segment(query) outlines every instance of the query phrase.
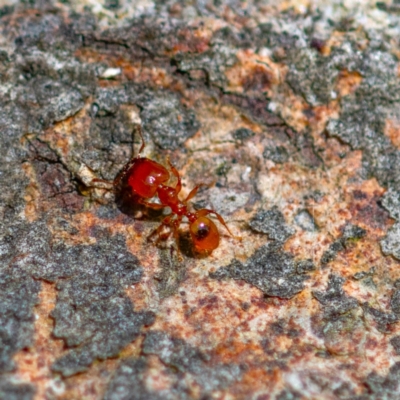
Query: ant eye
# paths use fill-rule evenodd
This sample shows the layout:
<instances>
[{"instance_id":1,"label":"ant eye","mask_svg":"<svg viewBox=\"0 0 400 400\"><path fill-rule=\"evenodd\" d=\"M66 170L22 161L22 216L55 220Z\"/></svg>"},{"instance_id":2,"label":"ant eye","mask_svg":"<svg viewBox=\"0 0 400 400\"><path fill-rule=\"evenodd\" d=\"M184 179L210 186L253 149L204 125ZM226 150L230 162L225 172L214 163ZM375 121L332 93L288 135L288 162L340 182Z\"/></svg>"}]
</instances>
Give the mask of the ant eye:
<instances>
[{"instance_id":1,"label":"ant eye","mask_svg":"<svg viewBox=\"0 0 400 400\"><path fill-rule=\"evenodd\" d=\"M213 221L206 217L201 217L196 220L190 225L190 231L192 238L194 244L197 251L202 252L207 251L211 251L218 247L219 243L219 233L216 226Z\"/></svg>"},{"instance_id":2,"label":"ant eye","mask_svg":"<svg viewBox=\"0 0 400 400\"><path fill-rule=\"evenodd\" d=\"M202 224L199 224L197 232L196 237L198 240L202 240L206 238L209 234L210 233L210 229L209 226L204 223L200 223Z\"/></svg>"}]
</instances>

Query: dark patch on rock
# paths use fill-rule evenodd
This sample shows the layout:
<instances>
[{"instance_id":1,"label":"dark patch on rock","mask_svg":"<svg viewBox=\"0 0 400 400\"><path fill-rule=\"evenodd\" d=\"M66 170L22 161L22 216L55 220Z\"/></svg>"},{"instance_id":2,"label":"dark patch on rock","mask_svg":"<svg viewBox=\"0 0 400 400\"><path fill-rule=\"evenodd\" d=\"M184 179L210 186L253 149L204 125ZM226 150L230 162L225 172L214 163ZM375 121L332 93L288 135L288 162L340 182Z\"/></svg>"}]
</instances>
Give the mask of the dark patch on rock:
<instances>
[{"instance_id":1,"label":"dark patch on rock","mask_svg":"<svg viewBox=\"0 0 400 400\"><path fill-rule=\"evenodd\" d=\"M346 313L358 307L358 303L356 299L350 296L346 296L343 290L342 286L345 280L345 279L336 275L330 275L327 289L325 292L315 291L312 292L314 297L322 304L324 310L324 314L326 318L333 318Z\"/></svg>"},{"instance_id":2,"label":"dark patch on rock","mask_svg":"<svg viewBox=\"0 0 400 400\"><path fill-rule=\"evenodd\" d=\"M78 143L70 150L69 163L71 164L78 161L89 167L93 171L100 177L107 180L113 180L122 167L130 158L133 144L134 134L138 126L132 120L129 114L122 105L117 104L111 111L99 109L92 105L91 120L90 128L87 134L80 134L84 139L82 144Z\"/></svg>"},{"instance_id":3,"label":"dark patch on rock","mask_svg":"<svg viewBox=\"0 0 400 400\"><path fill-rule=\"evenodd\" d=\"M292 338L299 337L300 333L297 329L293 328L293 326L290 321L284 320L286 319L281 318L274 322L269 325L268 335L274 335L277 336L285 335ZM263 343L263 347L269 347L268 342L272 341L264 338ZM270 340L272 338L269 336Z\"/></svg>"},{"instance_id":4,"label":"dark patch on rock","mask_svg":"<svg viewBox=\"0 0 400 400\"><path fill-rule=\"evenodd\" d=\"M307 132L297 135L291 139L293 143L297 148L299 157L301 162L308 167L315 168L319 167L323 164L322 160L317 151L314 144L314 140L311 135Z\"/></svg>"},{"instance_id":5,"label":"dark patch on rock","mask_svg":"<svg viewBox=\"0 0 400 400\"><path fill-rule=\"evenodd\" d=\"M391 298L391 308L394 313L398 315L400 314L400 290L395 290Z\"/></svg>"},{"instance_id":6,"label":"dark patch on rock","mask_svg":"<svg viewBox=\"0 0 400 400\"><path fill-rule=\"evenodd\" d=\"M40 161L50 163L56 163L60 161L58 156L56 152L46 143L36 138L28 139L28 151L30 155L35 159L33 160Z\"/></svg>"},{"instance_id":7,"label":"dark patch on rock","mask_svg":"<svg viewBox=\"0 0 400 400\"><path fill-rule=\"evenodd\" d=\"M183 106L177 93L167 90L156 90L149 86L133 84L126 84L128 85L110 88L102 88L97 91L94 103L96 107L96 113L101 115L108 114L115 117L109 121L114 124L118 123L115 119L116 114L120 106L126 104L136 104L140 109L140 114L143 125L143 132L145 136L150 135L155 143L161 148L173 150L179 148L186 140L194 135L200 127L195 115L192 111ZM119 129L120 132L119 137L112 137L115 142L119 141L126 142L131 132L124 132L132 123L121 121ZM111 134L113 130L105 129L105 134Z\"/></svg>"},{"instance_id":8,"label":"dark patch on rock","mask_svg":"<svg viewBox=\"0 0 400 400\"><path fill-rule=\"evenodd\" d=\"M72 54L78 41L69 42L68 33L71 29L65 29L64 21L57 15L46 14L46 18L29 21L25 37L18 37L18 45L16 51L19 55L18 60L8 72L8 78L16 81L5 95L4 99L10 100L14 98L18 104L17 108L24 108L28 126L24 131L28 132L39 133L41 129L50 126L53 122L62 120L75 114L83 107L84 101L93 91L95 83L94 69L90 66L81 65L73 58ZM20 21L21 25L30 20L27 13ZM46 36L48 37L48 42L43 42Z\"/></svg>"},{"instance_id":9,"label":"dark patch on rock","mask_svg":"<svg viewBox=\"0 0 400 400\"><path fill-rule=\"evenodd\" d=\"M12 382L12 381L6 378L0 378L0 399L9 400L30 400L34 398L35 392L35 388L29 384Z\"/></svg>"},{"instance_id":10,"label":"dark patch on rock","mask_svg":"<svg viewBox=\"0 0 400 400\"><path fill-rule=\"evenodd\" d=\"M395 224L390 228L388 232L386 237L381 241L381 246L383 253L387 255L391 255L400 260L400 189L390 188L385 194L382 199L382 206L389 212L390 216L396 220Z\"/></svg>"},{"instance_id":11,"label":"dark patch on rock","mask_svg":"<svg viewBox=\"0 0 400 400\"><path fill-rule=\"evenodd\" d=\"M371 267L369 271L362 271L358 272L353 275L353 279L358 280L362 280L366 278L370 277L374 275L376 271L376 269L375 267Z\"/></svg>"},{"instance_id":12,"label":"dark patch on rock","mask_svg":"<svg viewBox=\"0 0 400 400\"><path fill-rule=\"evenodd\" d=\"M170 17L170 12L165 9L166 13L160 19L155 15L152 16L148 15L144 18L135 19L133 24L129 28L115 29L109 29L102 32L95 38L101 42L119 45L130 49L137 58L145 58L150 59L153 63L163 61L170 62L171 53L176 53L175 47L182 49L177 55L196 54L201 53L207 43L208 42L195 32L199 28ZM156 5L157 11L161 11L167 2ZM166 14L169 17L165 18Z\"/></svg>"},{"instance_id":13,"label":"dark patch on rock","mask_svg":"<svg viewBox=\"0 0 400 400\"><path fill-rule=\"evenodd\" d=\"M390 217L391 217L396 220L400 220L400 191L396 190L393 188L389 188L389 189L384 195L381 202L382 206L389 212Z\"/></svg>"},{"instance_id":14,"label":"dark patch on rock","mask_svg":"<svg viewBox=\"0 0 400 400\"><path fill-rule=\"evenodd\" d=\"M391 4L386 4L386 3L382 1L378 1L377 3L376 1L376 6L379 10L383 10L384 11L398 14L400 11L400 3L399 5L397 1L395 1Z\"/></svg>"},{"instance_id":15,"label":"dark patch on rock","mask_svg":"<svg viewBox=\"0 0 400 400\"><path fill-rule=\"evenodd\" d=\"M362 221L363 224L374 229L378 229L387 230L387 228L390 223L389 217L389 213L382 207L381 200L381 196L376 193L372 195L359 191L353 191L354 200L351 204L349 209L353 217L351 218L355 221Z\"/></svg>"},{"instance_id":16,"label":"dark patch on rock","mask_svg":"<svg viewBox=\"0 0 400 400\"><path fill-rule=\"evenodd\" d=\"M272 160L274 162L280 164L285 163L289 158L289 154L286 148L286 147L277 145L279 146L270 147L266 147L263 153L263 157L266 159Z\"/></svg>"},{"instance_id":17,"label":"dark patch on rock","mask_svg":"<svg viewBox=\"0 0 400 400\"><path fill-rule=\"evenodd\" d=\"M281 61L287 59L286 55L288 51L292 50L299 47L301 41L298 35L299 32L289 33L286 29L279 32L276 30L272 23L263 23L257 26L258 31L259 29L260 40L262 41L262 45L268 47L274 51L274 58ZM284 56L280 57L281 52L275 50L279 50L284 48L285 52L283 52Z\"/></svg>"},{"instance_id":18,"label":"dark patch on rock","mask_svg":"<svg viewBox=\"0 0 400 400\"><path fill-rule=\"evenodd\" d=\"M141 114L144 131L149 133L152 137L155 143L160 147L164 149L177 149L189 138L195 134L200 127L193 112L184 108L176 95L163 91L154 94L153 98L144 104Z\"/></svg>"},{"instance_id":19,"label":"dark patch on rock","mask_svg":"<svg viewBox=\"0 0 400 400\"><path fill-rule=\"evenodd\" d=\"M279 400L299 400L303 398L303 397L299 392L294 390L284 389L278 394L277 395L276 399Z\"/></svg>"},{"instance_id":20,"label":"dark patch on rock","mask_svg":"<svg viewBox=\"0 0 400 400\"><path fill-rule=\"evenodd\" d=\"M321 53L325 45L326 44L324 40L314 37L315 38L311 38L310 43L310 48L314 49L320 52Z\"/></svg>"},{"instance_id":21,"label":"dark patch on rock","mask_svg":"<svg viewBox=\"0 0 400 400\"><path fill-rule=\"evenodd\" d=\"M224 94L222 97L222 101L225 103L231 104L238 107L253 119L257 122L265 125L272 128L273 134L275 131L279 131L279 136L287 139L287 135L285 131L289 129L281 118L275 114L268 110L269 103L266 99L254 98L249 97L230 94Z\"/></svg>"},{"instance_id":22,"label":"dark patch on rock","mask_svg":"<svg viewBox=\"0 0 400 400\"><path fill-rule=\"evenodd\" d=\"M363 346L365 328L364 321L361 317L358 301L354 298L346 295L342 287L345 279L336 275L330 275L327 288L324 292L320 291L313 291L312 294L322 306L323 313L316 315L312 318L312 328L316 335L323 338L326 346L329 352L339 351L340 353L355 352L359 346ZM340 344L346 342L353 343L351 348L342 347Z\"/></svg>"},{"instance_id":23,"label":"dark patch on rock","mask_svg":"<svg viewBox=\"0 0 400 400\"><path fill-rule=\"evenodd\" d=\"M250 227L255 231L261 233L267 234L269 238L275 240L279 242L285 242L290 236L294 234L294 230L285 223L284 217L277 207L274 207L266 211L262 210L258 211L249 223Z\"/></svg>"},{"instance_id":24,"label":"dark patch on rock","mask_svg":"<svg viewBox=\"0 0 400 400\"><path fill-rule=\"evenodd\" d=\"M363 150L363 160L368 171L377 178L380 183L385 186L396 186L400 182L393 169L398 163L399 152L384 134L385 121L399 100L399 84L396 70L397 64L394 56L381 50L367 50L352 59L352 70L358 70L364 78L354 93L341 99L342 111L339 119L330 121L327 128L331 134L338 137L353 148Z\"/></svg>"},{"instance_id":25,"label":"dark patch on rock","mask_svg":"<svg viewBox=\"0 0 400 400\"><path fill-rule=\"evenodd\" d=\"M121 7L120 1L118 0L106 0L104 7L109 10L114 11L119 10Z\"/></svg>"},{"instance_id":26,"label":"dark patch on rock","mask_svg":"<svg viewBox=\"0 0 400 400\"><path fill-rule=\"evenodd\" d=\"M40 77L35 79L31 82L38 105L45 113L48 116L54 121L61 121L77 113L84 106L83 97L79 90L57 81L55 81L49 78L44 78Z\"/></svg>"},{"instance_id":27,"label":"dark patch on rock","mask_svg":"<svg viewBox=\"0 0 400 400\"><path fill-rule=\"evenodd\" d=\"M333 390L333 394L339 399L355 399L356 397L356 393L354 389L350 383L348 382L343 382L338 385L338 387Z\"/></svg>"},{"instance_id":28,"label":"dark patch on rock","mask_svg":"<svg viewBox=\"0 0 400 400\"><path fill-rule=\"evenodd\" d=\"M394 55L386 52L383 45L362 51L353 50L346 56L342 56L342 65L351 71L357 71L361 74L363 79L357 89L351 94L341 99L341 113L339 119L332 120L327 124L327 129L330 134L339 138L354 149L359 149L363 151L363 173L364 177L375 176L381 185L389 188L389 192L385 196L383 203L394 218L398 219L400 213L398 209L398 194L396 194L400 189L400 176L398 172L400 165L400 152L384 133L386 120L390 118L398 119L398 104L400 100L400 87L397 70L397 61ZM385 254L400 258L399 242L400 232L400 226L397 222L390 230L385 239L381 242L382 250Z\"/></svg>"},{"instance_id":29,"label":"dark patch on rock","mask_svg":"<svg viewBox=\"0 0 400 400\"><path fill-rule=\"evenodd\" d=\"M307 102L313 106L326 104L336 98L334 87L339 71L336 67L336 58L322 56L318 51L308 48L292 50L288 54L288 59L289 71L286 79L294 92L304 97Z\"/></svg>"},{"instance_id":30,"label":"dark patch on rock","mask_svg":"<svg viewBox=\"0 0 400 400\"><path fill-rule=\"evenodd\" d=\"M152 313L134 313L132 302L124 293L124 288L139 281L143 272L138 264L138 260L126 248L125 239L120 236L101 235L98 239L96 244L88 246L76 246L72 248L66 248L61 244L55 251L56 260L63 263L65 267L64 274L71 277L57 284L58 294L56 306L51 315L55 318L54 336L64 339L70 350L53 364L52 369L67 376L86 370L95 359L103 359L117 356L121 349L134 340L138 335L142 326L152 324L154 317Z\"/></svg>"},{"instance_id":31,"label":"dark patch on rock","mask_svg":"<svg viewBox=\"0 0 400 400\"><path fill-rule=\"evenodd\" d=\"M124 288L139 281L142 274L137 258L128 251L125 244L125 238L119 235L112 236L106 232L94 232L97 242L93 245L69 247L62 243L52 244L51 236L44 221L33 224L20 223L3 230L3 239L1 243L1 259L3 267L0 271L0 283L2 287L0 298L1 310L0 314L3 343L1 357L2 370L9 370L13 367L11 358L16 351L29 346L33 328L33 319L32 308L37 302L37 296L41 284L32 278L57 282L58 295L56 306L52 314L55 321L54 336L64 339L71 350L54 364L53 369L67 376L84 370L96 359L103 359L117 355L121 349L136 338L142 326L151 324L154 317L151 313L144 312L138 313L134 312L132 302L124 293Z\"/></svg>"},{"instance_id":32,"label":"dark patch on rock","mask_svg":"<svg viewBox=\"0 0 400 400\"><path fill-rule=\"evenodd\" d=\"M243 280L259 288L265 295L286 298L290 298L300 292L304 289L304 281L309 278L307 275L299 274L296 269L296 262L291 254L283 251L279 245L268 243L257 250L246 262L242 263L235 259L228 266L219 268L215 273L211 273L210 277L216 279L224 279L229 278L239 280Z\"/></svg>"},{"instance_id":33,"label":"dark patch on rock","mask_svg":"<svg viewBox=\"0 0 400 400\"><path fill-rule=\"evenodd\" d=\"M160 298L165 298L172 295L176 293L181 283L185 279L186 273L186 269L185 264L180 261L177 253L173 249L174 248L169 248L160 250L160 265L161 271L154 277L157 281L157 286Z\"/></svg>"},{"instance_id":34,"label":"dark patch on rock","mask_svg":"<svg viewBox=\"0 0 400 400\"><path fill-rule=\"evenodd\" d=\"M146 335L143 345L143 353L148 355L151 354L157 355L166 366L172 371L176 371L181 374L185 373L190 375L196 382L199 386L204 394L206 394L214 390L221 389L238 380L241 376L241 370L237 365L231 364L213 364L209 356L196 348L187 344L184 340L171 337L165 333L160 331L149 331Z\"/></svg>"},{"instance_id":35,"label":"dark patch on rock","mask_svg":"<svg viewBox=\"0 0 400 400\"><path fill-rule=\"evenodd\" d=\"M362 228L356 225L351 224L347 224L344 228L343 232L343 236L342 236L345 241L351 240L355 240L363 238L366 234L366 231Z\"/></svg>"},{"instance_id":36,"label":"dark patch on rock","mask_svg":"<svg viewBox=\"0 0 400 400\"><path fill-rule=\"evenodd\" d=\"M395 336L389 340L394 349L397 355L400 355L400 336Z\"/></svg>"},{"instance_id":37,"label":"dark patch on rock","mask_svg":"<svg viewBox=\"0 0 400 400\"><path fill-rule=\"evenodd\" d=\"M240 128L238 129L237 129L231 133L233 138L238 141L242 142L251 137L255 135L255 134L252 130L245 128Z\"/></svg>"},{"instance_id":38,"label":"dark patch on rock","mask_svg":"<svg viewBox=\"0 0 400 400\"><path fill-rule=\"evenodd\" d=\"M389 230L386 237L381 241L381 245L382 251L385 255L391 255L397 259L400 259L400 222L396 222Z\"/></svg>"},{"instance_id":39,"label":"dark patch on rock","mask_svg":"<svg viewBox=\"0 0 400 400\"><path fill-rule=\"evenodd\" d=\"M329 247L323 254L321 258L321 264L323 265L328 263L336 258L337 254L345 249L343 243L344 242L340 239L332 243Z\"/></svg>"},{"instance_id":40,"label":"dark patch on rock","mask_svg":"<svg viewBox=\"0 0 400 400\"><path fill-rule=\"evenodd\" d=\"M37 160L32 162L40 187L42 195L48 200L54 200L62 208L69 211L80 211L83 206L84 199L78 192L75 185L72 182L71 175L60 162L42 162Z\"/></svg>"},{"instance_id":41,"label":"dark patch on rock","mask_svg":"<svg viewBox=\"0 0 400 400\"><path fill-rule=\"evenodd\" d=\"M107 390L104 396L104 400L129 400L133 399L138 400L159 400L180 399L174 391L170 390L166 391L162 391L159 393L150 391L147 387L145 380L148 373L149 366L147 360L144 358L130 358L120 362L114 376L108 385Z\"/></svg>"},{"instance_id":42,"label":"dark patch on rock","mask_svg":"<svg viewBox=\"0 0 400 400\"><path fill-rule=\"evenodd\" d=\"M380 332L385 333L391 333L391 325L397 322L399 318L396 314L392 313L386 313L371 306L364 302L363 306L364 312L370 314L374 320L377 324L377 328Z\"/></svg>"},{"instance_id":43,"label":"dark patch on rock","mask_svg":"<svg viewBox=\"0 0 400 400\"><path fill-rule=\"evenodd\" d=\"M210 48L204 52L195 54L185 53L176 55L174 61L179 71L186 72L193 70L204 70L207 76L207 83L223 88L226 86L227 80L225 74L227 68L234 65L236 61L236 57L237 49L226 40L226 35L221 35L222 30L215 33L209 44Z\"/></svg>"},{"instance_id":44,"label":"dark patch on rock","mask_svg":"<svg viewBox=\"0 0 400 400\"><path fill-rule=\"evenodd\" d=\"M10 144L7 139L3 141L2 137L6 135L4 132L4 135L0 135L0 152L2 155L0 165L0 225L1 229L0 232L5 232L8 226L13 224L19 220L18 215L24 211L25 202L23 197L25 192L25 188L28 182L27 178L24 173L21 167L21 163L7 160L7 149ZM15 142L12 146L16 147Z\"/></svg>"},{"instance_id":45,"label":"dark patch on rock","mask_svg":"<svg viewBox=\"0 0 400 400\"><path fill-rule=\"evenodd\" d=\"M34 317L32 309L38 301L38 294L40 290L40 283L33 279L29 266L21 265L21 259L29 258L30 246L36 246L35 242L28 243L25 236L29 229L29 225L21 221L25 206L24 194L28 180L22 167L24 161L28 159L27 151L20 143L21 135L37 125L36 121L43 114L38 113L34 116L31 104L30 91L21 80L19 68L15 64L15 55L1 52L0 73L0 82L3 89L7 86L8 90L3 90L1 99L0 116L0 193L0 342L0 372L12 371L15 367L12 359L16 352L31 345L33 330ZM34 390L32 386L1 380L0 397L13 399L20 398L32 398ZM4 23L4 29L10 28Z\"/></svg>"},{"instance_id":46,"label":"dark patch on rock","mask_svg":"<svg viewBox=\"0 0 400 400\"><path fill-rule=\"evenodd\" d=\"M207 366L207 357L197 350L186 344L181 340L170 338L165 334L160 332L150 332L146 338L143 350L146 354L155 354L160 358L164 365L161 369L160 374L166 377L169 384L167 388L156 391L152 391L148 386L146 379L153 368L145 357L131 358L121 361L114 375L107 388L104 398L106 400L155 400L184 400L193 398L191 388L194 381L199 387L201 399L209 399L212 391L223 388L239 379L241 374L239 368L233 365L224 365ZM170 355L166 353L172 349L175 353ZM156 339L159 343L153 343Z\"/></svg>"},{"instance_id":47,"label":"dark patch on rock","mask_svg":"<svg viewBox=\"0 0 400 400\"><path fill-rule=\"evenodd\" d=\"M398 398L399 389L400 373L400 363L396 362L390 369L387 375L385 376L378 375L375 371L368 375L364 383L367 387L368 391L365 396L356 397L355 400L370 400L378 398L387 399L389 400Z\"/></svg>"},{"instance_id":48,"label":"dark patch on rock","mask_svg":"<svg viewBox=\"0 0 400 400\"><path fill-rule=\"evenodd\" d=\"M360 239L366 235L366 231L364 229L352 224L348 224L344 227L343 231L342 236L331 244L328 249L323 254L321 258L321 264L324 265L335 259L338 253L345 250L346 246L353 240L357 240Z\"/></svg>"},{"instance_id":49,"label":"dark patch on rock","mask_svg":"<svg viewBox=\"0 0 400 400\"><path fill-rule=\"evenodd\" d=\"M91 108L91 114L92 118L117 117L122 104L135 103L143 100L147 98L145 88L132 84L121 86L101 88L97 88L95 94ZM99 127L99 131L104 131L100 135L111 135L111 132L107 132L107 126L104 124L111 123L116 123L113 121L105 120L104 122L99 120L100 125ZM122 126L125 130L128 127ZM125 134L124 135L125 139L128 139ZM94 119L95 125L97 123Z\"/></svg>"},{"instance_id":50,"label":"dark patch on rock","mask_svg":"<svg viewBox=\"0 0 400 400\"><path fill-rule=\"evenodd\" d=\"M57 259L52 257L51 236L44 220L33 224L25 223L18 221L18 223L8 227L3 234L5 234L3 244L7 247L3 247L2 261L24 272L27 276L31 276L36 279L42 279L50 281L54 281L59 276L63 277L65 268L62 264L60 266Z\"/></svg>"},{"instance_id":51,"label":"dark patch on rock","mask_svg":"<svg viewBox=\"0 0 400 400\"><path fill-rule=\"evenodd\" d=\"M316 269L314 262L310 259L306 259L308 260L302 260L298 262L297 261L297 265L296 269L299 274L305 274L309 272L315 271Z\"/></svg>"},{"instance_id":52,"label":"dark patch on rock","mask_svg":"<svg viewBox=\"0 0 400 400\"><path fill-rule=\"evenodd\" d=\"M36 265L43 264L46 260L47 240L46 229L38 224L34 225L23 223L17 219L10 221L6 219L1 222L0 253L0 333L0 371L10 371L14 369L12 358L17 351L30 346L34 327L33 306L38 303L38 295L41 285L33 277L32 271Z\"/></svg>"},{"instance_id":53,"label":"dark patch on rock","mask_svg":"<svg viewBox=\"0 0 400 400\"><path fill-rule=\"evenodd\" d=\"M4 372L13 370L15 366L12 360L13 355L20 349L29 347L32 343L33 327L34 316L32 310L34 305L38 303L38 294L40 290L40 283L32 279L27 272L17 267L11 262L9 265L0 269L0 368L0 372ZM12 239L6 236L5 241Z\"/></svg>"},{"instance_id":54,"label":"dark patch on rock","mask_svg":"<svg viewBox=\"0 0 400 400\"><path fill-rule=\"evenodd\" d=\"M96 214L99 218L103 219L107 219L111 220L115 218L119 215L120 215L120 212L116 204L107 204L106 206L104 205L99 205L97 209L96 210Z\"/></svg>"},{"instance_id":55,"label":"dark patch on rock","mask_svg":"<svg viewBox=\"0 0 400 400\"><path fill-rule=\"evenodd\" d=\"M254 66L246 77L242 81L243 90L247 93L252 93L255 95L262 93L269 89L273 81L273 77L271 73L266 69L260 66Z\"/></svg>"}]
</instances>

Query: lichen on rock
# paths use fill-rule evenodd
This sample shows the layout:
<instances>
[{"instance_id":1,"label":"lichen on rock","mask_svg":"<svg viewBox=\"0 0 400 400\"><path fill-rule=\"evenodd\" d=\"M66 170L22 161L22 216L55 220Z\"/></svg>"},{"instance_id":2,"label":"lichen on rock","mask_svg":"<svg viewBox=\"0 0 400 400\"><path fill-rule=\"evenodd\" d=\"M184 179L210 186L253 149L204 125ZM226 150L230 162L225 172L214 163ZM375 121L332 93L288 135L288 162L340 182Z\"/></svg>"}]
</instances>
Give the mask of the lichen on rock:
<instances>
[{"instance_id":1,"label":"lichen on rock","mask_svg":"<svg viewBox=\"0 0 400 400\"><path fill-rule=\"evenodd\" d=\"M224 267L220 267L216 272L210 274L210 277L217 279L225 279L229 278L239 280L243 280L259 288L265 295L286 298L291 298L304 289L304 282L309 276L297 273L296 263L292 255L282 250L279 244L268 243L257 250L247 261L243 263L235 259L228 265Z\"/></svg>"}]
</instances>

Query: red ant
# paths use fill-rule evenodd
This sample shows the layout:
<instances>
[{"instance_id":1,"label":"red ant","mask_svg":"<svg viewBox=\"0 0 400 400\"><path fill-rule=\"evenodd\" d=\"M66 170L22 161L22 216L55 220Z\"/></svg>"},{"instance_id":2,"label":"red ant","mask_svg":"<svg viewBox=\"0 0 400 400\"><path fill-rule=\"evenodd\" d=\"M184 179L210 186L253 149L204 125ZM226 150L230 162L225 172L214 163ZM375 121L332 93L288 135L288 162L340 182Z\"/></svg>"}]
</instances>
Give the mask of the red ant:
<instances>
[{"instance_id":1,"label":"red ant","mask_svg":"<svg viewBox=\"0 0 400 400\"><path fill-rule=\"evenodd\" d=\"M170 168L173 174L177 179L177 183L175 187L165 185L170 180L170 173L164 166L148 158L140 156L145 146L145 142L140 129L139 132L142 142L138 155L130 160L114 180L113 186L121 191L128 191L128 195L133 201L150 208L159 210L167 207L171 207L171 214L164 218L161 224L152 234L160 235L164 227L168 227L173 233L178 243L178 230L184 216L186 216L189 222L189 229L194 246L197 251L203 253L210 253L219 246L220 235L214 222L206 216L210 214L215 215L221 224L226 228L230 235L236 238L231 232L220 214L213 210L207 209L202 209L192 212L188 208L188 201L194 197L199 189L202 185L198 185L192 189L188 195L184 200L180 200L178 196L182 187L180 175L176 168L167 160ZM161 204L149 202L149 200L157 195Z\"/></svg>"}]
</instances>

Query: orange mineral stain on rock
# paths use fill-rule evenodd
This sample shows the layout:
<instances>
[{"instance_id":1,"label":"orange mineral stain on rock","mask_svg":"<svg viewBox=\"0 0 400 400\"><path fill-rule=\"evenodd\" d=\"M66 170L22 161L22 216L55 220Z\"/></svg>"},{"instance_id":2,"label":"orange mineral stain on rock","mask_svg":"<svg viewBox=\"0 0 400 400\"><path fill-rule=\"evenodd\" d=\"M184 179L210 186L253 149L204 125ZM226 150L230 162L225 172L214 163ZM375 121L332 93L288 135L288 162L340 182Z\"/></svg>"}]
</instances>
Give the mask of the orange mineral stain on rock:
<instances>
[{"instance_id":1,"label":"orange mineral stain on rock","mask_svg":"<svg viewBox=\"0 0 400 400\"><path fill-rule=\"evenodd\" d=\"M359 72L355 71L342 70L339 75L338 81L337 82L336 89L341 97L346 96L354 92L362 82L362 76Z\"/></svg>"},{"instance_id":2,"label":"orange mineral stain on rock","mask_svg":"<svg viewBox=\"0 0 400 400\"><path fill-rule=\"evenodd\" d=\"M269 92L273 86L277 85L281 78L282 73L280 65L275 63L267 56L262 56L251 51L239 51L236 56L237 56L239 62L226 71L226 75L229 81L229 88L231 91L248 94L255 93L259 96L262 93Z\"/></svg>"},{"instance_id":3,"label":"orange mineral stain on rock","mask_svg":"<svg viewBox=\"0 0 400 400\"><path fill-rule=\"evenodd\" d=\"M25 202L25 217L29 222L33 222L37 219L39 215L40 205L40 191L36 182L36 175L33 168L32 169L32 164L28 163L23 163L22 168L29 179L29 183L25 190L25 194L24 198Z\"/></svg>"},{"instance_id":4,"label":"orange mineral stain on rock","mask_svg":"<svg viewBox=\"0 0 400 400\"><path fill-rule=\"evenodd\" d=\"M384 130L384 134L389 138L393 145L399 149L400 149L400 121L396 119L387 119L386 122Z\"/></svg>"},{"instance_id":5,"label":"orange mineral stain on rock","mask_svg":"<svg viewBox=\"0 0 400 400\"><path fill-rule=\"evenodd\" d=\"M54 322L50 315L55 306L57 291L54 283L42 282L42 288L39 294L39 303L34 309L35 320L34 325L34 334L32 347L21 351L15 355L14 360L17 366L16 375L23 381L32 383L36 389L35 400L39 400L53 396L57 397L63 394L65 386L61 380L51 372L51 364L63 353L63 341L55 339L52 335Z\"/></svg>"}]
</instances>

